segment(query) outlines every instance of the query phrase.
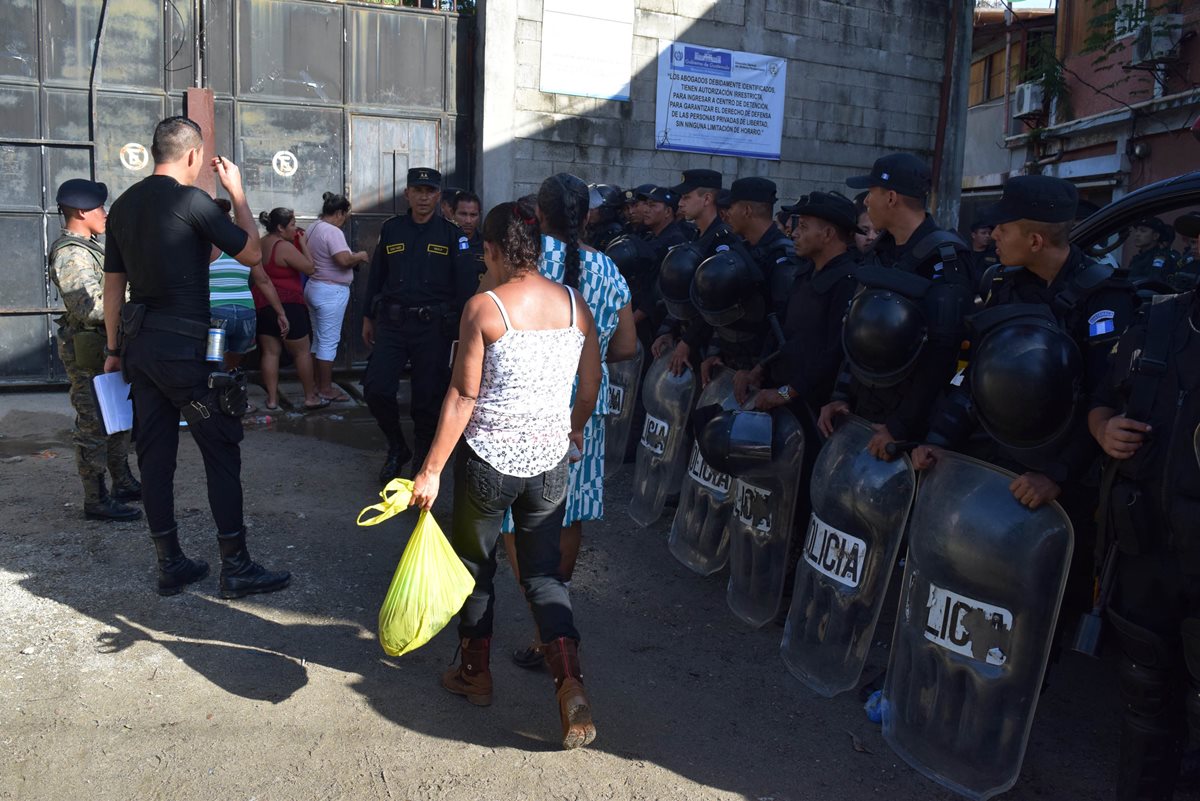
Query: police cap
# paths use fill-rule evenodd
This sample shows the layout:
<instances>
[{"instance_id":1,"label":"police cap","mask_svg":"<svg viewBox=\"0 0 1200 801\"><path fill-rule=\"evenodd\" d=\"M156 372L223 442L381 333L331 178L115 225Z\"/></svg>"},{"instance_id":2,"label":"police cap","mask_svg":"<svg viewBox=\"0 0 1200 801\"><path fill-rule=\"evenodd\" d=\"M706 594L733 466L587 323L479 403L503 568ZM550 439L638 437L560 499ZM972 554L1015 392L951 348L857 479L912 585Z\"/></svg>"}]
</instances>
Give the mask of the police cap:
<instances>
[{"instance_id":1,"label":"police cap","mask_svg":"<svg viewBox=\"0 0 1200 801\"><path fill-rule=\"evenodd\" d=\"M776 184L768 179L759 177L748 177L735 180L729 189L731 202L745 201L763 203L773 206L777 202Z\"/></svg>"},{"instance_id":2,"label":"police cap","mask_svg":"<svg viewBox=\"0 0 1200 801\"><path fill-rule=\"evenodd\" d=\"M1078 193L1073 184L1063 179L1043 175L1015 176L1005 184L1000 200L984 209L982 214L997 225L1023 219L1047 223L1069 222L1075 219L1078 203Z\"/></svg>"},{"instance_id":3,"label":"police cap","mask_svg":"<svg viewBox=\"0 0 1200 801\"><path fill-rule=\"evenodd\" d=\"M626 204L631 204L639 200L647 199L649 193L657 187L654 184L644 183L635 188L624 191L624 199Z\"/></svg>"},{"instance_id":4,"label":"police cap","mask_svg":"<svg viewBox=\"0 0 1200 801\"><path fill-rule=\"evenodd\" d=\"M407 177L407 187L426 186L440 190L442 183L442 176L440 172L435 169L426 167L416 167L408 170Z\"/></svg>"},{"instance_id":5,"label":"police cap","mask_svg":"<svg viewBox=\"0 0 1200 801\"><path fill-rule=\"evenodd\" d=\"M1159 218L1154 216L1149 216L1134 223L1133 227L1145 227L1154 231L1158 239L1166 241L1173 240L1174 236L1174 229L1169 225Z\"/></svg>"},{"instance_id":6,"label":"police cap","mask_svg":"<svg viewBox=\"0 0 1200 801\"><path fill-rule=\"evenodd\" d=\"M655 187L645 195L646 201L662 203L671 207L673 210L677 208L679 199L679 195L674 189L667 187Z\"/></svg>"},{"instance_id":7,"label":"police cap","mask_svg":"<svg viewBox=\"0 0 1200 801\"><path fill-rule=\"evenodd\" d=\"M726 189L720 189L716 198L715 204L718 209L728 210L732 205L733 202L730 190Z\"/></svg>"},{"instance_id":8,"label":"police cap","mask_svg":"<svg viewBox=\"0 0 1200 801\"><path fill-rule=\"evenodd\" d=\"M846 180L846 186L858 189L867 189L878 186L905 196L923 199L928 195L932 185L932 176L929 166L916 156L906 153L898 153L885 156L876 160L869 175L851 177Z\"/></svg>"},{"instance_id":9,"label":"police cap","mask_svg":"<svg viewBox=\"0 0 1200 801\"><path fill-rule=\"evenodd\" d=\"M800 198L795 205L782 207L784 211L791 215L815 217L831 223L847 233L860 232L857 223L857 214L853 202L838 193L813 192Z\"/></svg>"},{"instance_id":10,"label":"police cap","mask_svg":"<svg viewBox=\"0 0 1200 801\"><path fill-rule=\"evenodd\" d=\"M58 189L56 196L56 203L61 206L86 211L97 208L104 205L108 196L108 191L105 184L81 178L74 178L63 182Z\"/></svg>"},{"instance_id":11,"label":"police cap","mask_svg":"<svg viewBox=\"0 0 1200 801\"><path fill-rule=\"evenodd\" d=\"M677 195L683 195L698 188L702 188L718 190L722 189L722 174L716 171L704 169L683 170L681 183L672 188Z\"/></svg>"},{"instance_id":12,"label":"police cap","mask_svg":"<svg viewBox=\"0 0 1200 801\"><path fill-rule=\"evenodd\" d=\"M1174 223L1174 230L1181 236L1192 239L1200 238L1200 212L1190 212L1177 218Z\"/></svg>"}]
</instances>

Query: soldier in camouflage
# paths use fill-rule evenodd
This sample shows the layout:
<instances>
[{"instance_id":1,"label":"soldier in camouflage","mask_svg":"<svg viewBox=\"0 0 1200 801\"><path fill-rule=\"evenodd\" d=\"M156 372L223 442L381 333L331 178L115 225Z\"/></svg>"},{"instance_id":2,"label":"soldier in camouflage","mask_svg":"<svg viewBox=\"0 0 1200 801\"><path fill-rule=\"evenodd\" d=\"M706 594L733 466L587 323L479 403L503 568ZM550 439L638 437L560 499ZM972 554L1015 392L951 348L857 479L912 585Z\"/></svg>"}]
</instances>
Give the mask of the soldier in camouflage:
<instances>
[{"instance_id":1,"label":"soldier in camouflage","mask_svg":"<svg viewBox=\"0 0 1200 801\"><path fill-rule=\"evenodd\" d=\"M106 435L91 380L103 370L105 338L102 297L104 250L95 238L105 231L107 190L104 184L82 179L70 179L59 187L56 197L64 222L59 238L52 244L49 254L49 275L61 296L66 312L58 320L59 352L70 382L69 395L77 416L73 435L77 466L84 485L84 513L88 519L129 521L141 518L141 511L125 502L141 499L141 486L130 470L127 459L129 432ZM105 480L105 467L113 479L113 493L108 492Z\"/></svg>"}]
</instances>

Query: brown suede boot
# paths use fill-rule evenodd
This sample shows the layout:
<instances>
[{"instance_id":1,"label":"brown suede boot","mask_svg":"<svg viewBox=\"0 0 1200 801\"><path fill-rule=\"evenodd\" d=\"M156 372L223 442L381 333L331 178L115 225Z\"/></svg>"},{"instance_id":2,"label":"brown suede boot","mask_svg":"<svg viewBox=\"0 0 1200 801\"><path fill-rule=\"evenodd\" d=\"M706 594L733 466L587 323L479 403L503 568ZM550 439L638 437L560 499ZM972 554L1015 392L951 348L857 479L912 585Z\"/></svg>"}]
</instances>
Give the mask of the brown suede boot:
<instances>
[{"instance_id":1,"label":"brown suede boot","mask_svg":"<svg viewBox=\"0 0 1200 801\"><path fill-rule=\"evenodd\" d=\"M463 639L460 644L461 658L460 664L447 670L441 677L441 685L450 692L465 697L470 703L480 706L489 706L492 702L493 685L489 665L490 638L486 639Z\"/></svg>"},{"instance_id":2,"label":"brown suede boot","mask_svg":"<svg viewBox=\"0 0 1200 801\"><path fill-rule=\"evenodd\" d=\"M564 749L573 749L588 745L595 739L596 733L589 702L583 688L577 641L569 638L559 638L543 646L546 664L554 679L563 734L562 744Z\"/></svg>"}]
</instances>

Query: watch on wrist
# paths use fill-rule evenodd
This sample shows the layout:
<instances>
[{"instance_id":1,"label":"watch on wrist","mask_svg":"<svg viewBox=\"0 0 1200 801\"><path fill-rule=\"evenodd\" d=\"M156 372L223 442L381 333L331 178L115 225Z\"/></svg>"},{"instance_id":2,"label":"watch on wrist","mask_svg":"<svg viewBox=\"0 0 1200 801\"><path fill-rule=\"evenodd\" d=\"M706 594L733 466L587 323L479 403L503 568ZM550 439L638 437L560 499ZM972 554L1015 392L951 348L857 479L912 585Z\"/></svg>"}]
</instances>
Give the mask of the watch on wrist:
<instances>
[{"instance_id":1,"label":"watch on wrist","mask_svg":"<svg viewBox=\"0 0 1200 801\"><path fill-rule=\"evenodd\" d=\"M779 396L786 401L790 401L792 396L792 392L790 386L785 384L785 385L779 387L777 391Z\"/></svg>"},{"instance_id":2,"label":"watch on wrist","mask_svg":"<svg viewBox=\"0 0 1200 801\"><path fill-rule=\"evenodd\" d=\"M120 353L119 349L113 349L109 348L106 343L103 349L103 355L106 357L119 357Z\"/></svg>"}]
</instances>

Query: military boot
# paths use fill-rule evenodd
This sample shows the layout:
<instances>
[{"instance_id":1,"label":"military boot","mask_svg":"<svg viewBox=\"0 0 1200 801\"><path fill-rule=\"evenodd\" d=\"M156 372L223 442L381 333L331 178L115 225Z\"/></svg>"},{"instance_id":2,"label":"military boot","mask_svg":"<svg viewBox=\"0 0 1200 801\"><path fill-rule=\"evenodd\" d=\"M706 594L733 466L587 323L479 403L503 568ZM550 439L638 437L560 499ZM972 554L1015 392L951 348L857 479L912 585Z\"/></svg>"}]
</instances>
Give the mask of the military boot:
<instances>
[{"instance_id":1,"label":"military boot","mask_svg":"<svg viewBox=\"0 0 1200 801\"><path fill-rule=\"evenodd\" d=\"M158 567L157 593L163 596L171 596L179 593L189 584L204 578L209 574L209 565L204 561L190 559L184 555L179 544L177 527L167 531L150 533L156 550Z\"/></svg>"},{"instance_id":2,"label":"military boot","mask_svg":"<svg viewBox=\"0 0 1200 801\"><path fill-rule=\"evenodd\" d=\"M401 472L412 457L412 452L404 441L389 444L387 456L378 476L380 485L385 486L395 478L400 477Z\"/></svg>"},{"instance_id":3,"label":"military boot","mask_svg":"<svg viewBox=\"0 0 1200 801\"><path fill-rule=\"evenodd\" d=\"M569 638L558 638L543 646L546 665L554 678L563 735L562 746L568 750L588 745L595 739L596 733L589 702L583 688L577 641Z\"/></svg>"},{"instance_id":4,"label":"military boot","mask_svg":"<svg viewBox=\"0 0 1200 801\"><path fill-rule=\"evenodd\" d=\"M137 508L125 505L109 495L103 476L97 478L84 480L85 494L84 510L85 518L92 520L130 521L140 519L143 513Z\"/></svg>"},{"instance_id":5,"label":"military boot","mask_svg":"<svg viewBox=\"0 0 1200 801\"><path fill-rule=\"evenodd\" d=\"M121 502L142 501L142 486L129 467L128 463L124 458L120 460L109 464L109 470L113 483L112 497L116 500Z\"/></svg>"},{"instance_id":6,"label":"military boot","mask_svg":"<svg viewBox=\"0 0 1200 801\"><path fill-rule=\"evenodd\" d=\"M440 684L449 692L465 697L470 703L480 706L489 706L492 702L493 684L489 666L490 639L463 639L460 644L461 660L459 666L453 666L443 673Z\"/></svg>"},{"instance_id":7,"label":"military boot","mask_svg":"<svg viewBox=\"0 0 1200 801\"><path fill-rule=\"evenodd\" d=\"M245 545L245 531L241 530L230 534L218 534L218 540L222 563L220 578L220 594L222 598L231 599L253 594L274 592L288 586L291 576L289 571L270 571L252 560Z\"/></svg>"}]
</instances>

